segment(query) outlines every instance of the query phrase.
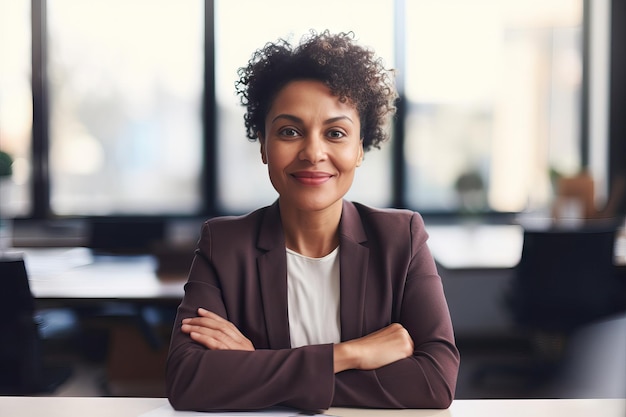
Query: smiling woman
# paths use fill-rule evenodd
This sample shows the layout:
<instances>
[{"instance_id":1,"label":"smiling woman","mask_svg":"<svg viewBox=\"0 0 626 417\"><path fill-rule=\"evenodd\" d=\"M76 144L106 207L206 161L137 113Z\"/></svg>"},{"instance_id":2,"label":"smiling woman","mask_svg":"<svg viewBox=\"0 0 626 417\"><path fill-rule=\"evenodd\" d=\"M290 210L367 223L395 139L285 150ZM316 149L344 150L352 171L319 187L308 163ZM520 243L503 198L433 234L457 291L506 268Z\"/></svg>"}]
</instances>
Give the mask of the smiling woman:
<instances>
[{"instance_id":1,"label":"smiling woman","mask_svg":"<svg viewBox=\"0 0 626 417\"><path fill-rule=\"evenodd\" d=\"M340 214L342 199L352 184L356 168L360 165L363 157L363 146L361 141L359 116L354 106L347 102L342 102L320 81L302 80L289 82L277 95L266 118L265 132L259 134L263 162L268 165L269 176L273 186L281 197L281 209L285 214L315 211L333 210ZM287 242L288 247L298 251L295 242ZM324 256L328 253L303 254L316 257ZM283 215L283 222L288 221Z\"/></svg>"},{"instance_id":2,"label":"smiling woman","mask_svg":"<svg viewBox=\"0 0 626 417\"><path fill-rule=\"evenodd\" d=\"M454 398L459 358L441 281L426 242L427 234L420 214L406 210L378 209L345 200L365 152L388 139L388 121L394 115L396 94L392 74L371 51L356 42L353 34L324 32L312 32L296 46L282 40L256 51L246 67L240 69L237 90L246 109L245 123L249 139L259 139L261 156L279 198L272 204L238 217L216 217L205 222L173 330L167 366L167 394L174 408L184 410L255 409L281 405L312 411L337 406L396 408L446 408Z\"/></svg>"}]
</instances>

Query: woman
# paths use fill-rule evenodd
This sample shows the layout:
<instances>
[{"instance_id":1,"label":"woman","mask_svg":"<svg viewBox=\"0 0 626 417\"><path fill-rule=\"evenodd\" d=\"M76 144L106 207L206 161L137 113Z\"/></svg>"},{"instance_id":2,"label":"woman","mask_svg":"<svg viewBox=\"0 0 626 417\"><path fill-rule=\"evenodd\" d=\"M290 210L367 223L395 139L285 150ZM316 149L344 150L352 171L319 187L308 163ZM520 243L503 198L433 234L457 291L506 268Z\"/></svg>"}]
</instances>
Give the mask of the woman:
<instances>
[{"instance_id":1,"label":"woman","mask_svg":"<svg viewBox=\"0 0 626 417\"><path fill-rule=\"evenodd\" d=\"M311 35L295 48L284 41L268 44L254 55L247 67L240 69L237 90L246 109L245 122L249 139L259 139L262 163L267 164L270 179L279 196L274 204L243 216L214 218L205 222L175 322L167 364L167 394L174 409L201 410L259 409L279 405L314 411L335 406L391 408L447 408L454 397L459 358L440 278L426 244L427 236L420 214L406 210L376 209L343 200L366 151L388 139L387 123L395 110L396 91L389 73L370 51L356 45L351 34L310 33Z\"/></svg>"}]
</instances>

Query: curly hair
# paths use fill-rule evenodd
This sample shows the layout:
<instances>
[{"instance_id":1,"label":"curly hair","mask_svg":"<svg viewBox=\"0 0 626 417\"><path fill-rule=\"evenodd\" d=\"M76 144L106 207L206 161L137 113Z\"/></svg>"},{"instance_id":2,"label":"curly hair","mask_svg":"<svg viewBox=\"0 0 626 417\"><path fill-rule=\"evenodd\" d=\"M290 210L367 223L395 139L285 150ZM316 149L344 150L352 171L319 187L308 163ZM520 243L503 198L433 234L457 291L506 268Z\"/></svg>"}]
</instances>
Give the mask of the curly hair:
<instances>
[{"instance_id":1,"label":"curly hair","mask_svg":"<svg viewBox=\"0 0 626 417\"><path fill-rule=\"evenodd\" d=\"M380 58L376 58L373 51L356 44L353 32L332 34L327 30L319 34L314 31L303 37L300 44L294 47L284 39L268 43L253 54L246 67L239 68L238 73L239 79L235 84L236 92L240 97L241 104L247 108L244 117L247 137L252 141L257 139L258 132L264 131L266 116L276 95L288 83L295 80L309 79L322 81L342 102L348 101L356 106L361 122L361 137L363 141L363 149L367 151L373 147L380 148L380 144L388 139L390 135L388 125L396 110L395 101L398 96L393 77L393 71L385 68Z\"/></svg>"}]
</instances>

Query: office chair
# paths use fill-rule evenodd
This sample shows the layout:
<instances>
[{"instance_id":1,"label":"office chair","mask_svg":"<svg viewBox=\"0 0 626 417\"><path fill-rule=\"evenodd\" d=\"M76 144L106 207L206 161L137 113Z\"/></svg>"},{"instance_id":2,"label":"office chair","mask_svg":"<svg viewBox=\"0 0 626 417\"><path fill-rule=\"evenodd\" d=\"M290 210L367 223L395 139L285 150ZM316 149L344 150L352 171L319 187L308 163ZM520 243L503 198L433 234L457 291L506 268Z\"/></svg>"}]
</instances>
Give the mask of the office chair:
<instances>
[{"instance_id":1,"label":"office chair","mask_svg":"<svg viewBox=\"0 0 626 417\"><path fill-rule=\"evenodd\" d=\"M41 341L37 322L35 318L35 302L30 290L24 260L20 258L2 258L0 262L0 284L2 288L0 295L0 395L27 395L51 393L70 377L71 371L70 366L50 366L44 363Z\"/></svg>"},{"instance_id":2,"label":"office chair","mask_svg":"<svg viewBox=\"0 0 626 417\"><path fill-rule=\"evenodd\" d=\"M617 228L613 225L605 224L572 229L525 230L521 258L515 269L511 285L503 300L505 308L510 314L515 330L528 344L529 358L527 362L505 364L501 363L482 366L474 375L475 383L483 383L490 378L497 381L514 380L523 388L530 389L548 384L558 376L566 354L570 336L583 326L610 316L625 309L626 286L618 277L614 263L614 248Z\"/></svg>"},{"instance_id":3,"label":"office chair","mask_svg":"<svg viewBox=\"0 0 626 417\"><path fill-rule=\"evenodd\" d=\"M623 307L624 285L618 278L614 261L614 248L616 236L616 228L610 224L605 226L589 226L573 229L525 230L521 258L510 290L506 298L514 323L524 328L553 333L568 334L585 324L616 313Z\"/></svg>"}]
</instances>

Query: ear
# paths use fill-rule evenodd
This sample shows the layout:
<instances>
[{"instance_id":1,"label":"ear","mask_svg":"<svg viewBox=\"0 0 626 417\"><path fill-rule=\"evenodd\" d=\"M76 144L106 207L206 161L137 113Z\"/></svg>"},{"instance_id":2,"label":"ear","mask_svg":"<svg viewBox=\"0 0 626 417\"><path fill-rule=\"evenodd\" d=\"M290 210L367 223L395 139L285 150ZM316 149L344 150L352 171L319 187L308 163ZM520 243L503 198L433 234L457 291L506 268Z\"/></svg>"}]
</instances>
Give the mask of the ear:
<instances>
[{"instance_id":1,"label":"ear","mask_svg":"<svg viewBox=\"0 0 626 417\"><path fill-rule=\"evenodd\" d=\"M363 139L360 140L358 155L356 166L358 167L362 164L364 157Z\"/></svg>"},{"instance_id":2,"label":"ear","mask_svg":"<svg viewBox=\"0 0 626 417\"><path fill-rule=\"evenodd\" d=\"M266 148L265 143L265 139L264 135L260 132L258 132L257 135L258 139L260 143L260 151L262 159L263 164L267 164Z\"/></svg>"}]
</instances>

